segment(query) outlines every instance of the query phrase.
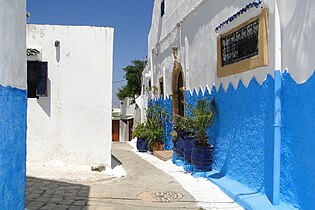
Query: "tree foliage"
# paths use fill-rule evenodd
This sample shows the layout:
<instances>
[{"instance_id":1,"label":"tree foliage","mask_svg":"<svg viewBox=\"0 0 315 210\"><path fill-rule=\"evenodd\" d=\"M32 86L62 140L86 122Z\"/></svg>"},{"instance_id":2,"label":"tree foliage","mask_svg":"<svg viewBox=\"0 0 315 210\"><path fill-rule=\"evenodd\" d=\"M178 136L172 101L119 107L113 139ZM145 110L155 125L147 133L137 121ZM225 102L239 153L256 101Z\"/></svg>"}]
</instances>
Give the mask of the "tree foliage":
<instances>
[{"instance_id":1,"label":"tree foliage","mask_svg":"<svg viewBox=\"0 0 315 210\"><path fill-rule=\"evenodd\" d=\"M141 83L142 73L146 65L147 61L143 61L135 59L131 61L131 65L126 66L128 67L122 68L125 73L124 77L127 81L127 84L120 89L119 90L117 94L116 94L119 99L122 100L127 97L131 98L133 102L134 100L136 95L140 95L141 93Z\"/></svg>"}]
</instances>

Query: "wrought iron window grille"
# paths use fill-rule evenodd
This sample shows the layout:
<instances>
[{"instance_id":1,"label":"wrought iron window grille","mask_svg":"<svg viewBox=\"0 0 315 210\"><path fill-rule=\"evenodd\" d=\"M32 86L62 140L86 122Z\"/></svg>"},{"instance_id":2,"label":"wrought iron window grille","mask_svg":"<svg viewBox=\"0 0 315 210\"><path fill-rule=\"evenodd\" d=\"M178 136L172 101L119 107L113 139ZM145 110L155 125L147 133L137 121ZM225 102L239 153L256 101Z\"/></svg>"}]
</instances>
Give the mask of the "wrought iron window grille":
<instances>
[{"instance_id":1,"label":"wrought iron window grille","mask_svg":"<svg viewBox=\"0 0 315 210\"><path fill-rule=\"evenodd\" d=\"M221 50L222 66L238 62L239 61L258 55L258 40L259 24L259 20L256 20L234 32L223 37L221 37Z\"/></svg>"}]
</instances>

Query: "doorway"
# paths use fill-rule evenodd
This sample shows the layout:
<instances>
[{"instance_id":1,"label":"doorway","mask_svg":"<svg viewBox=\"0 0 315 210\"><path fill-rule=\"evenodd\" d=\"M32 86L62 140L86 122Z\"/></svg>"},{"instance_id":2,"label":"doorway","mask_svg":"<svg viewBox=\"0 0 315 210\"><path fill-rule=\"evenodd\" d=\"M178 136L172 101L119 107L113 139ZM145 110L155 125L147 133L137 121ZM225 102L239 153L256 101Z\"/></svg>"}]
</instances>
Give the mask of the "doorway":
<instances>
[{"instance_id":1,"label":"doorway","mask_svg":"<svg viewBox=\"0 0 315 210\"><path fill-rule=\"evenodd\" d=\"M182 72L180 72L178 76L178 82L177 86L178 98L177 105L178 109L178 113L180 116L184 116L184 101L183 84L183 79Z\"/></svg>"},{"instance_id":2,"label":"doorway","mask_svg":"<svg viewBox=\"0 0 315 210\"><path fill-rule=\"evenodd\" d=\"M185 92L183 73L182 68L180 64L181 63L175 62L174 65L174 67L172 75L172 93L173 91L172 100L172 106L173 114L176 115L185 116L185 99L184 90Z\"/></svg>"},{"instance_id":3,"label":"doorway","mask_svg":"<svg viewBox=\"0 0 315 210\"><path fill-rule=\"evenodd\" d=\"M119 141L119 135L120 121L118 120L112 120L112 141Z\"/></svg>"}]
</instances>

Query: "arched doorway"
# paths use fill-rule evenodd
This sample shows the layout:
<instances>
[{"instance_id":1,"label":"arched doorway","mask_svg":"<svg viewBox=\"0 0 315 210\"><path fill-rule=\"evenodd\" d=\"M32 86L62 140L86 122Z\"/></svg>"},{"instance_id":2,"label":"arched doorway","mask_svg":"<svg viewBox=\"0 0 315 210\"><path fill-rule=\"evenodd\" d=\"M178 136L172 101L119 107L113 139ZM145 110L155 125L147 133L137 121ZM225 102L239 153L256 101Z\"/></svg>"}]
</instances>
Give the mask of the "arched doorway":
<instances>
[{"instance_id":1,"label":"arched doorway","mask_svg":"<svg viewBox=\"0 0 315 210\"><path fill-rule=\"evenodd\" d=\"M184 116L185 114L185 106L183 102L185 101L184 90L185 92L183 72L181 65L176 61L175 60L172 76L172 106L173 114L175 115L179 115Z\"/></svg>"}]
</instances>

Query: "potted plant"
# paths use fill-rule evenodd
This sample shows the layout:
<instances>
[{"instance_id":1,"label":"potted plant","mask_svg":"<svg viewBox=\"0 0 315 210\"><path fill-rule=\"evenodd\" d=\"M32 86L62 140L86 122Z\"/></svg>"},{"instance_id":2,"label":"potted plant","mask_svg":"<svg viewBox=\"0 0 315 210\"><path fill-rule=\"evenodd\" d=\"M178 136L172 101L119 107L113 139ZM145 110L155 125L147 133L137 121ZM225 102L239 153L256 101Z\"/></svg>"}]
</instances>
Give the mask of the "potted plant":
<instances>
[{"instance_id":1,"label":"potted plant","mask_svg":"<svg viewBox=\"0 0 315 210\"><path fill-rule=\"evenodd\" d=\"M146 139L147 137L147 133L146 128L144 123L138 123L135 128L132 132L132 138L138 137L137 138L137 143L136 145L139 152L147 152L148 148Z\"/></svg>"},{"instance_id":2,"label":"potted plant","mask_svg":"<svg viewBox=\"0 0 315 210\"><path fill-rule=\"evenodd\" d=\"M164 120L166 114L159 105L152 105L152 104L148 107L147 114L147 120L145 125L146 131L146 139L148 146L149 150L154 152L155 151L159 151L164 150L163 135L163 118Z\"/></svg>"},{"instance_id":3,"label":"potted plant","mask_svg":"<svg viewBox=\"0 0 315 210\"><path fill-rule=\"evenodd\" d=\"M201 98L203 99L198 100L196 106L194 107L187 105L188 109L190 110L192 114L191 121L195 137L195 140L192 148L191 157L191 162L196 170L207 171L212 170L213 150L214 147L212 143L209 143L209 139L207 133L208 128L212 125L217 115L217 108L214 98L210 103L210 100L206 98Z\"/></svg>"},{"instance_id":4,"label":"potted plant","mask_svg":"<svg viewBox=\"0 0 315 210\"><path fill-rule=\"evenodd\" d=\"M191 123L189 122L189 118L184 117L179 115L175 115L173 119L173 134L174 150L177 154L178 156L183 157L184 147L184 142L185 138L189 135L191 135L192 131Z\"/></svg>"}]
</instances>

